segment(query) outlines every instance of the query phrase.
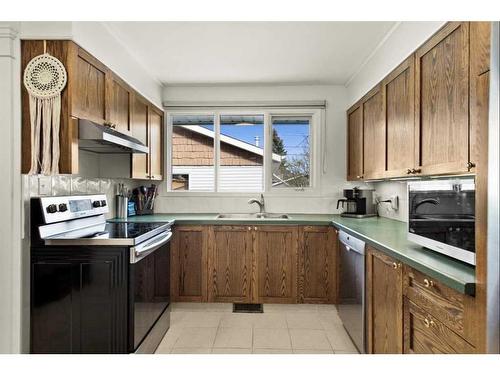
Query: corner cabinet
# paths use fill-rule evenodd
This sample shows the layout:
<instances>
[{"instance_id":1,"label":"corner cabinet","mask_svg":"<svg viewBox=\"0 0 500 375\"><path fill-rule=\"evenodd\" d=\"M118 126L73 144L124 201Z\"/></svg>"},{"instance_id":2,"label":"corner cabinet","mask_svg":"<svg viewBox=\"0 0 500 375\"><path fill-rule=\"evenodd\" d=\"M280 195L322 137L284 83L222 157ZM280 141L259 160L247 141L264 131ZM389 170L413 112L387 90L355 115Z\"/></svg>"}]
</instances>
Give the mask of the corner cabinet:
<instances>
[{"instance_id":1,"label":"corner cabinet","mask_svg":"<svg viewBox=\"0 0 500 375\"><path fill-rule=\"evenodd\" d=\"M132 156L132 176L122 176L136 178L158 180L163 179L163 111L144 98L103 63L72 41L68 40L46 40L46 51L61 61L67 70L67 84L61 94L60 151L59 170L61 174L77 174L79 166L78 137L78 119L87 119L104 126L110 127L119 132L139 138L145 145L151 145L149 157L136 158ZM21 84L22 108L22 173L28 173L31 165L31 146L29 96L25 87ZM22 40L21 45L21 65L22 73L33 57L44 53L44 40ZM137 103L138 100L147 108L144 112Z\"/></svg>"},{"instance_id":2,"label":"corner cabinet","mask_svg":"<svg viewBox=\"0 0 500 375\"><path fill-rule=\"evenodd\" d=\"M484 141L484 124L487 118L488 104L484 97L485 86L483 77L489 70L490 22L449 22L420 47L351 108L347 112L348 152L347 180L358 180L412 176L475 173L478 160L478 151Z\"/></svg>"},{"instance_id":3,"label":"corner cabinet","mask_svg":"<svg viewBox=\"0 0 500 375\"><path fill-rule=\"evenodd\" d=\"M394 259L370 247L367 247L366 262L366 292L367 352L373 354L399 354L403 352L403 271L402 264Z\"/></svg>"}]
</instances>

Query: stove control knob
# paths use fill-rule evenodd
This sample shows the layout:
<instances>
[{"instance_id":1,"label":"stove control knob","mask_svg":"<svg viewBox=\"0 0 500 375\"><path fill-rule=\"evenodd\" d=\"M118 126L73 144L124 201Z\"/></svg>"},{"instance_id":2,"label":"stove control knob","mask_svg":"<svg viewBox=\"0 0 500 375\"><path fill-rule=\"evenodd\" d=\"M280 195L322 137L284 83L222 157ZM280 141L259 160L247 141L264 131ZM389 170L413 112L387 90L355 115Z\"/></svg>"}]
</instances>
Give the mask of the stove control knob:
<instances>
[{"instance_id":1,"label":"stove control knob","mask_svg":"<svg viewBox=\"0 0 500 375\"><path fill-rule=\"evenodd\" d=\"M92 204L92 205L94 208L98 208L101 207L101 202L99 201L94 201Z\"/></svg>"},{"instance_id":2,"label":"stove control knob","mask_svg":"<svg viewBox=\"0 0 500 375\"><path fill-rule=\"evenodd\" d=\"M55 204L51 204L46 207L47 214L48 213L56 213L57 211L57 206Z\"/></svg>"},{"instance_id":3,"label":"stove control knob","mask_svg":"<svg viewBox=\"0 0 500 375\"><path fill-rule=\"evenodd\" d=\"M101 207L105 207L107 204L106 200L101 200L100 203L101 203Z\"/></svg>"},{"instance_id":4,"label":"stove control knob","mask_svg":"<svg viewBox=\"0 0 500 375\"><path fill-rule=\"evenodd\" d=\"M60 204L59 204L58 208L59 212L64 212L68 210L67 205L68 204L62 203Z\"/></svg>"}]
</instances>

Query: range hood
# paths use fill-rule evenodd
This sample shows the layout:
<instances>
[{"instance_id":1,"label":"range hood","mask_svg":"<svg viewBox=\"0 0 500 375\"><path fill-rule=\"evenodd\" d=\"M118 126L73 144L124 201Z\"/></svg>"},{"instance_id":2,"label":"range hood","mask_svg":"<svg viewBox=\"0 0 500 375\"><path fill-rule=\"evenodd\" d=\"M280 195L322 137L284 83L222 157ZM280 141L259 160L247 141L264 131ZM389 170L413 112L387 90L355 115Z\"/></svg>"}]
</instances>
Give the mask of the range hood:
<instances>
[{"instance_id":1,"label":"range hood","mask_svg":"<svg viewBox=\"0 0 500 375\"><path fill-rule=\"evenodd\" d=\"M146 154L149 152L148 147L138 140L132 137L119 132L109 127L104 126L85 119L79 119L78 125L79 131L79 149L102 154L121 154L142 153Z\"/></svg>"}]
</instances>

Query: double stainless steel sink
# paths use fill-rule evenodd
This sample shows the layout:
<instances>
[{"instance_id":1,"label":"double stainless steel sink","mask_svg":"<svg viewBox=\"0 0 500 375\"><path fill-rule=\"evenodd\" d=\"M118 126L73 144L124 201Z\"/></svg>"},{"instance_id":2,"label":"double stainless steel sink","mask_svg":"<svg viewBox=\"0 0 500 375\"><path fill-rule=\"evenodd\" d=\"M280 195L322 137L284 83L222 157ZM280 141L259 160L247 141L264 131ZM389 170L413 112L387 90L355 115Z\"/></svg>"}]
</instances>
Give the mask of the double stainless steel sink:
<instances>
[{"instance_id":1,"label":"double stainless steel sink","mask_svg":"<svg viewBox=\"0 0 500 375\"><path fill-rule=\"evenodd\" d=\"M221 214L217 215L216 219L224 220L253 220L257 219L268 220L289 220L289 216L286 214L264 213L230 213L226 214Z\"/></svg>"}]
</instances>

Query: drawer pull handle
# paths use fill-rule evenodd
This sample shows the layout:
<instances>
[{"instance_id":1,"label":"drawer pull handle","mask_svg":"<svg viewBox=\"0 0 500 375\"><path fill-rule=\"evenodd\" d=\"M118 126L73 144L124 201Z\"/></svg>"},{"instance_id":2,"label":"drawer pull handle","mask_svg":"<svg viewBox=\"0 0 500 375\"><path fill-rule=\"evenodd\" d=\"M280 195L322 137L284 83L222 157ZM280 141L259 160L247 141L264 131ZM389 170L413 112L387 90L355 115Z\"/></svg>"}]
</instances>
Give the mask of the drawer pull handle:
<instances>
[{"instance_id":1,"label":"drawer pull handle","mask_svg":"<svg viewBox=\"0 0 500 375\"><path fill-rule=\"evenodd\" d=\"M398 267L397 263L395 262L393 262L392 265L394 269L397 269Z\"/></svg>"},{"instance_id":2,"label":"drawer pull handle","mask_svg":"<svg viewBox=\"0 0 500 375\"><path fill-rule=\"evenodd\" d=\"M428 279L424 279L424 283L425 287L430 288L428 287L432 287L434 286L434 282L431 280L429 281Z\"/></svg>"},{"instance_id":3,"label":"drawer pull handle","mask_svg":"<svg viewBox=\"0 0 500 375\"><path fill-rule=\"evenodd\" d=\"M252 228L250 227L248 227L249 232Z\"/></svg>"},{"instance_id":4,"label":"drawer pull handle","mask_svg":"<svg viewBox=\"0 0 500 375\"><path fill-rule=\"evenodd\" d=\"M431 317L431 319L425 318L424 321L424 325L428 328L433 327L435 326L435 322L434 322Z\"/></svg>"}]
</instances>

